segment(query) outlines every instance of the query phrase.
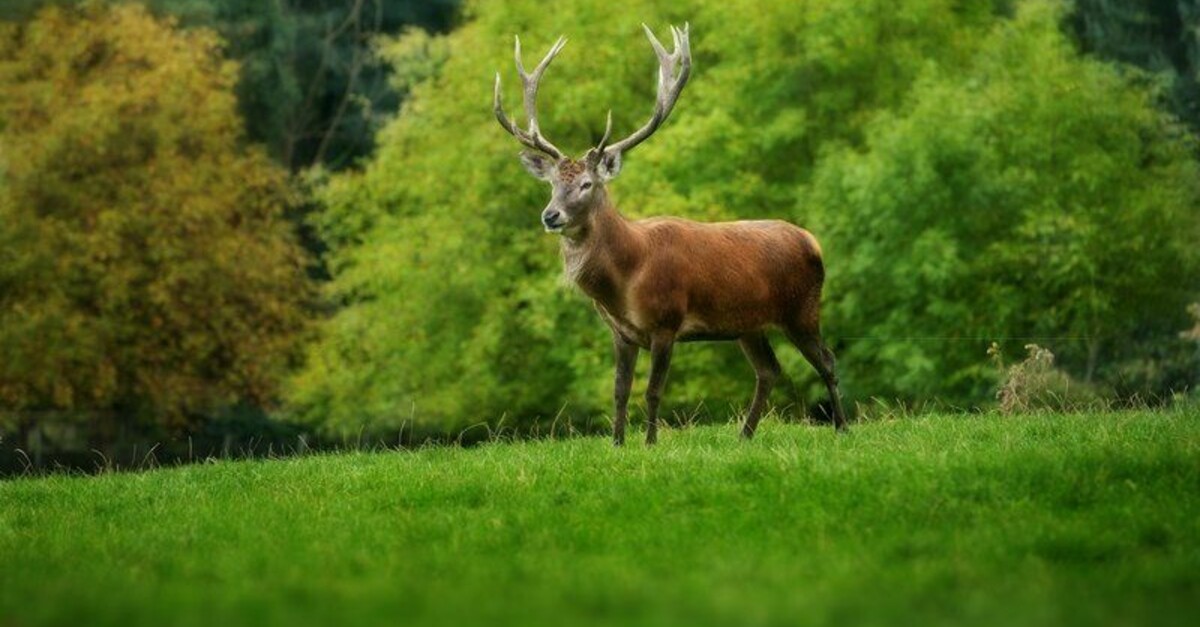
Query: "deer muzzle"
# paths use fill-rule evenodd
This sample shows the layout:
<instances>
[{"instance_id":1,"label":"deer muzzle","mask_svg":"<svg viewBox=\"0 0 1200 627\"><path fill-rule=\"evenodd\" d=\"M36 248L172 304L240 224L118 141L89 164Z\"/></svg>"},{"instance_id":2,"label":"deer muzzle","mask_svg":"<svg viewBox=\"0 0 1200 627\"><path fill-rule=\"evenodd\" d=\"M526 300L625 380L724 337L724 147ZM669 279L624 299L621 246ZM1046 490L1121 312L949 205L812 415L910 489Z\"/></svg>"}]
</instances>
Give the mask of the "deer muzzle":
<instances>
[{"instance_id":1,"label":"deer muzzle","mask_svg":"<svg viewBox=\"0 0 1200 627\"><path fill-rule=\"evenodd\" d=\"M562 212L554 208L548 208L543 211L541 219L546 231L549 232L560 232L566 225L565 217Z\"/></svg>"}]
</instances>

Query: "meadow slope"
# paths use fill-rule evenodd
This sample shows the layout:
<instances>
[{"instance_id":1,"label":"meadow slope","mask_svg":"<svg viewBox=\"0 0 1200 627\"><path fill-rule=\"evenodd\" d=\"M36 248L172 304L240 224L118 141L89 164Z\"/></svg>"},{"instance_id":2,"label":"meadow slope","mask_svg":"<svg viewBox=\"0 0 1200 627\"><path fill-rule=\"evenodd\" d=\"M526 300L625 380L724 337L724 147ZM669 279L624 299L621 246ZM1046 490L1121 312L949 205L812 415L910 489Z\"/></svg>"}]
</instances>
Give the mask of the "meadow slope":
<instances>
[{"instance_id":1,"label":"meadow slope","mask_svg":"<svg viewBox=\"0 0 1200 627\"><path fill-rule=\"evenodd\" d=\"M130 474L0 481L0 626L73 625L530 624L1022 624L1185 624L1200 613L1200 412L1183 410L1092 415L936 416L859 425L845 438L828 429L767 421L754 443L738 442L733 426L667 430L658 448L615 450L602 438L491 444L471 449L435 448L406 452L322 455L279 461L224 462Z\"/></svg>"}]
</instances>

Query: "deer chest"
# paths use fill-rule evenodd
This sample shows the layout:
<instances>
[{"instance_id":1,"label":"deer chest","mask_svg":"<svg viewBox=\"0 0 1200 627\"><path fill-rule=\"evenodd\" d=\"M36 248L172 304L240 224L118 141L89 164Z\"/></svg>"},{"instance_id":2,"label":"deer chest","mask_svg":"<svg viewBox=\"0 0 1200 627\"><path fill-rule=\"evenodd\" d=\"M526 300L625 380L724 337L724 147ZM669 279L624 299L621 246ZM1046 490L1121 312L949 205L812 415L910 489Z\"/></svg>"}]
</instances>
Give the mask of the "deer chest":
<instances>
[{"instance_id":1,"label":"deer chest","mask_svg":"<svg viewBox=\"0 0 1200 627\"><path fill-rule=\"evenodd\" d=\"M627 318L610 312L599 300L592 300L595 308L602 318L609 326L613 332L628 342L644 348L650 348L650 335Z\"/></svg>"}]
</instances>

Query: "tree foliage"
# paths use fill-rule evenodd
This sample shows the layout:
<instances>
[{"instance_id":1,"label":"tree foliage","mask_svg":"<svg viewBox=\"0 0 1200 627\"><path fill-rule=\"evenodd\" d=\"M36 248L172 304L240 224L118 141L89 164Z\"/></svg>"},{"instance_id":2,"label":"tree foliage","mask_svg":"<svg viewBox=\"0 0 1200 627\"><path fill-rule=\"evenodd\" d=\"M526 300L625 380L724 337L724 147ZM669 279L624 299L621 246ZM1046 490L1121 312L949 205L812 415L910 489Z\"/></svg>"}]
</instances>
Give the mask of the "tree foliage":
<instances>
[{"instance_id":1,"label":"tree foliage","mask_svg":"<svg viewBox=\"0 0 1200 627\"><path fill-rule=\"evenodd\" d=\"M1200 241L1200 192L1192 142L1175 119L1155 109L1153 94L1109 65L1079 56L1058 30L1058 10L1046 3L1025 3L1015 19L997 25L964 75L932 70L923 75L902 111L880 116L868 126L866 147L834 150L820 164L806 201L819 209L818 231L826 236L835 327L849 338L843 356L853 394L925 398L935 396L966 403L984 396L993 380L979 358L990 340L1006 340L1010 351L1031 340L1052 347L1063 363L1088 380L1098 378L1118 386L1128 377L1122 366L1175 337L1186 321L1186 304L1198 293L1196 241ZM1158 386L1186 384L1167 375Z\"/></svg>"},{"instance_id":2,"label":"tree foliage","mask_svg":"<svg viewBox=\"0 0 1200 627\"><path fill-rule=\"evenodd\" d=\"M1022 336L1073 338L1069 346L1048 343L1077 376L1113 382L1127 363L1178 337L1186 297L1197 293L1194 281L1164 281L1163 276L1196 266L1187 244L1196 232L1196 174L1186 133L1155 107L1154 92L1110 66L1079 56L1062 30L1063 10L1054 3L951 3L929 0L880 3L763 2L752 12L719 3L579 2L549 13L535 3L477 3L468 10L469 23L435 44L410 45L402 75L429 75L380 139L380 152L362 173L335 177L325 189L320 229L333 249L330 296L339 307L291 390L296 412L332 430L430 425L451 429L478 422L603 413L610 393L609 334L580 296L563 286L555 243L535 223L547 192L520 172L511 139L496 127L487 105L490 73L499 66L513 94L508 48L513 30L523 35L528 62L561 32L573 38L543 82L543 129L560 144L580 151L598 138L606 108L612 107L618 133L641 122L651 104L653 59L638 35L639 20L657 27L692 20L695 75L669 125L630 157L615 190L620 208L633 217L668 213L707 220L781 216L811 227L827 243L829 334L843 351L842 374L853 397L944 398L969 404L994 398L995 372L986 362L988 340ZM691 345L673 363L671 399L685 409L703 401L719 412L749 396L750 370L730 346ZM791 351L781 352L787 370L808 382L807 366Z\"/></svg>"},{"instance_id":3,"label":"tree foliage","mask_svg":"<svg viewBox=\"0 0 1200 627\"><path fill-rule=\"evenodd\" d=\"M1162 97L1170 110L1191 126L1194 132L1200 130L1200 3L1196 0L1154 0L1146 2L1130 2L1123 0L1075 0L1070 20L1073 30L1084 51L1106 58L1125 62L1152 73L1163 83Z\"/></svg>"},{"instance_id":4,"label":"tree foliage","mask_svg":"<svg viewBox=\"0 0 1200 627\"><path fill-rule=\"evenodd\" d=\"M294 170L317 164L336 169L350 165L373 150L375 132L394 111L405 92L391 88L386 66L380 63L373 46L376 39L411 27L443 32L449 27L459 0L161 0L4 0L8 4L0 8L0 19L23 20L43 6L74 6L82 2L143 4L157 15L175 17L183 27L212 29L222 38L224 54L239 63L240 73L236 88L249 139L265 144L270 155L282 164Z\"/></svg>"},{"instance_id":5,"label":"tree foliage","mask_svg":"<svg viewBox=\"0 0 1200 627\"><path fill-rule=\"evenodd\" d=\"M808 227L822 240L827 258L826 334L840 354L842 378L851 397L939 398L969 405L994 399L997 374L984 353L993 339L1009 354L1032 341L1053 351L1064 374L1098 391L1157 392L1197 383L1196 351L1179 333L1188 327L1185 305L1200 298L1197 147L1179 119L1195 125L1196 41L1192 0L1157 0L1140 8L1099 0L1064 5L1050 0L766 0L753 5L705 0L582 0L467 3L460 28L444 35L458 2L368 2L364 0L15 0L0 9L0 18L31 18L0 24L0 352L0 409L105 408L116 414L175 419L239 400L267 402L294 356L307 318L305 260L291 233L297 194L283 169L324 163L305 179L321 203L309 219L328 251L330 316L288 387L290 413L332 433L415 427L450 431L481 422L522 423L599 416L608 410L612 370L608 332L582 297L563 282L556 241L537 222L548 191L516 163L517 145L495 124L490 107L492 76L500 68L511 109L518 110L511 35L522 34L528 64L561 33L572 41L550 70L540 93L543 130L577 155L597 140L610 107L618 135L643 123L653 104L655 65L639 26L692 23L695 73L669 123L629 158L612 191L629 217L669 214L705 220L781 217ZM679 349L668 398L678 409L723 412L749 398L752 374L736 346L694 344ZM789 348L779 354L805 402L821 396L806 363Z\"/></svg>"},{"instance_id":6,"label":"tree foliage","mask_svg":"<svg viewBox=\"0 0 1200 627\"><path fill-rule=\"evenodd\" d=\"M477 3L467 10L469 21L444 39L445 59L433 77L415 87L399 118L381 132L378 155L362 173L336 177L326 189L320 229L334 250L329 259L336 275L329 295L340 307L293 387L297 412L328 427L356 432L362 426L396 428L408 422L450 428L481 422L597 413L607 407L611 362L608 333L583 297L563 287L556 241L540 231L537 218L547 190L524 174L516 161L517 146L496 124L489 107L491 74L502 68L509 102L513 102L512 34L520 33L530 63L561 32L573 39L548 73L542 89L543 127L558 144L579 152L599 138L606 110L612 108L617 133L642 124L653 103L654 57L640 32L641 20L660 29L691 20L696 73L669 125L631 156L614 188L620 208L633 217L667 213L713 219L790 214L821 145L833 139L856 143L871 112L899 104L909 82L929 63L961 66L996 11L990 2L762 2L751 13L721 2L579 1L549 12L539 3ZM752 375L735 346L688 345L674 362L670 398L682 407L704 402L717 412L748 397ZM790 352L786 364L793 373L808 371Z\"/></svg>"},{"instance_id":7,"label":"tree foliage","mask_svg":"<svg viewBox=\"0 0 1200 627\"><path fill-rule=\"evenodd\" d=\"M305 328L305 300L311 296L304 273L305 259L284 216L292 201L285 173L258 150L245 148L233 90L238 66L222 59L218 37L204 29L181 32L138 6L90 4L82 8L48 8L27 24L0 24L0 169L4 174L0 197L0 355L0 407L16 414L47 409L112 410L118 421L144 419L174 424L198 412L240 401L269 402Z\"/></svg>"}]
</instances>

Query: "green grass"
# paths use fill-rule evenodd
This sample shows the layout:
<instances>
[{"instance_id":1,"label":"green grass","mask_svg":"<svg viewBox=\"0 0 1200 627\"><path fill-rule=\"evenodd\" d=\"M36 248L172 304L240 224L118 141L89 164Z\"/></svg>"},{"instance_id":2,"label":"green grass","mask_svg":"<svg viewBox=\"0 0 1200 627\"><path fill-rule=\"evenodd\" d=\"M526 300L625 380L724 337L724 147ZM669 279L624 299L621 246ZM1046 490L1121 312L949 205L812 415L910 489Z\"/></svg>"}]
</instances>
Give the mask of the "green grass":
<instances>
[{"instance_id":1,"label":"green grass","mask_svg":"<svg viewBox=\"0 0 1200 627\"><path fill-rule=\"evenodd\" d=\"M133 474L25 479L0 483L0 626L133 624L137 625L454 624L880 624L1186 624L1200 614L1200 413L1193 411L1065 416L938 416L860 425L846 438L824 428L766 423L754 443L738 442L732 426L667 431L658 447L615 450L602 438L492 444L473 449L433 448L412 452L328 455L280 461L224 462Z\"/></svg>"}]
</instances>

